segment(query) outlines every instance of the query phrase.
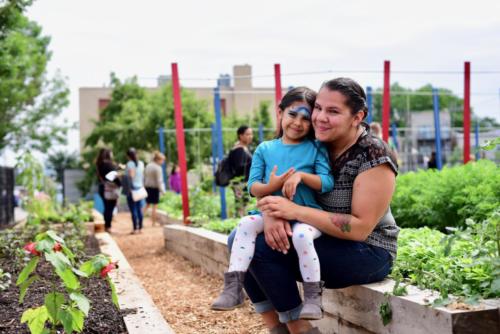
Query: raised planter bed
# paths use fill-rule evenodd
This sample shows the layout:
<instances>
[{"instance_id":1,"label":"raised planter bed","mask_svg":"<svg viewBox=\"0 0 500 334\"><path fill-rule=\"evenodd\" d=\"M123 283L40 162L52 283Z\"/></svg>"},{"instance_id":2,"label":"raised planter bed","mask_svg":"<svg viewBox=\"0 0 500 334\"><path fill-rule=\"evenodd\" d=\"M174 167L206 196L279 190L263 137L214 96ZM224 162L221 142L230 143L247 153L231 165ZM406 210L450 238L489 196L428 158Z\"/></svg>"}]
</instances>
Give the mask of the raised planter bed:
<instances>
[{"instance_id":1,"label":"raised planter bed","mask_svg":"<svg viewBox=\"0 0 500 334\"><path fill-rule=\"evenodd\" d=\"M157 217L159 222L164 225L170 225L174 224L179 225L183 225L183 221L181 219L177 219L169 216L167 212L162 210L157 210Z\"/></svg>"},{"instance_id":2,"label":"raised planter bed","mask_svg":"<svg viewBox=\"0 0 500 334\"><path fill-rule=\"evenodd\" d=\"M324 333L399 333L423 334L428 333L450 334L475 333L500 333L500 299L485 300L474 310L453 310L442 307L435 308L425 305L436 298L437 294L428 290L421 290L415 287L409 287L407 296L392 296L387 298L383 293L391 292L394 285L394 281L387 279L382 282L333 290L325 290L324 297L325 317L316 323ZM222 234L201 229L184 226L170 225L164 227L164 235L166 248L183 256L212 274L222 276L228 264L227 236ZM383 325L379 310L380 305L389 300L393 315L392 320L387 326Z\"/></svg>"}]
</instances>

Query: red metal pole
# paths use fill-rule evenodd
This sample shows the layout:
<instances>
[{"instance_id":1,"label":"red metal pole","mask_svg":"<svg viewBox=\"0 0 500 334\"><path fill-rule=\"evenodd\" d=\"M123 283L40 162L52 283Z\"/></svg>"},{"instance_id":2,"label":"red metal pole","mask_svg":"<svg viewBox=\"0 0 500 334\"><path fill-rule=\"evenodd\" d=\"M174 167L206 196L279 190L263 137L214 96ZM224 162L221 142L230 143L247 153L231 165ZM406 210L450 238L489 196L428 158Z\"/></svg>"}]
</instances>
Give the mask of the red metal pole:
<instances>
[{"instance_id":1,"label":"red metal pole","mask_svg":"<svg viewBox=\"0 0 500 334\"><path fill-rule=\"evenodd\" d=\"M471 117L470 112L470 62L464 62L464 102L463 123L464 143L463 156L463 160L465 165L470 159L470 121Z\"/></svg>"},{"instance_id":2,"label":"red metal pole","mask_svg":"<svg viewBox=\"0 0 500 334\"><path fill-rule=\"evenodd\" d=\"M280 128L279 119L279 107L278 107L281 101L282 97L281 77L281 73L280 64L274 64L275 85L275 100L276 106L275 104L276 116L276 133L279 133L279 126Z\"/></svg>"},{"instance_id":3,"label":"red metal pole","mask_svg":"<svg viewBox=\"0 0 500 334\"><path fill-rule=\"evenodd\" d=\"M184 132L182 112L182 106L180 90L178 70L177 63L171 63L172 71L172 76L173 92L175 116L176 132L178 159L181 175L182 198L183 208L183 218L184 224L190 224L188 218L190 214L189 209L188 187L187 178L187 170Z\"/></svg>"},{"instance_id":4,"label":"red metal pole","mask_svg":"<svg viewBox=\"0 0 500 334\"><path fill-rule=\"evenodd\" d=\"M390 106L391 102L390 101L390 61L384 61L384 79L383 98L383 102L382 125L382 136L383 140L387 143L389 138Z\"/></svg>"}]
</instances>

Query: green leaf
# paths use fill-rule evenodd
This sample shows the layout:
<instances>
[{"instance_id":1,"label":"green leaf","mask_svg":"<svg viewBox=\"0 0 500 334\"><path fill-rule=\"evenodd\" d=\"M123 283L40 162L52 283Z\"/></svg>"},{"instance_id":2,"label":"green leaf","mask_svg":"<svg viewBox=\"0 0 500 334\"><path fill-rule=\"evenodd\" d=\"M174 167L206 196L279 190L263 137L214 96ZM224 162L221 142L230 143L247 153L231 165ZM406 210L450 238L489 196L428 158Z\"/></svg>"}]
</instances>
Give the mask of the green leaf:
<instances>
[{"instance_id":1,"label":"green leaf","mask_svg":"<svg viewBox=\"0 0 500 334\"><path fill-rule=\"evenodd\" d=\"M87 316L90 308L90 303L88 299L82 294L80 293L74 292L70 294L70 299L76 302L77 305L80 310Z\"/></svg>"},{"instance_id":2,"label":"green leaf","mask_svg":"<svg viewBox=\"0 0 500 334\"><path fill-rule=\"evenodd\" d=\"M40 258L37 256L31 259L21 272L17 280L16 285L19 285L25 281L28 277L34 270L36 267L38 263Z\"/></svg>"},{"instance_id":3,"label":"green leaf","mask_svg":"<svg viewBox=\"0 0 500 334\"><path fill-rule=\"evenodd\" d=\"M50 317L51 317L53 323L57 323L59 319L58 318L58 310L60 309L61 305L65 303L65 298L63 294L56 292L52 292L54 293L49 293L45 295L45 299L44 302Z\"/></svg>"},{"instance_id":4,"label":"green leaf","mask_svg":"<svg viewBox=\"0 0 500 334\"><path fill-rule=\"evenodd\" d=\"M53 230L48 230L46 233L49 237L55 241L60 242L58 243L63 244L65 243L63 239L56 234Z\"/></svg>"},{"instance_id":5,"label":"green leaf","mask_svg":"<svg viewBox=\"0 0 500 334\"><path fill-rule=\"evenodd\" d=\"M79 270L84 273L89 277L98 271L94 268L93 260L89 260L85 262L80 266Z\"/></svg>"},{"instance_id":6,"label":"green leaf","mask_svg":"<svg viewBox=\"0 0 500 334\"><path fill-rule=\"evenodd\" d=\"M68 289L72 290L76 290L80 287L80 283L75 275L71 270L71 269L68 268L63 271L56 269L56 272L61 279L62 279L64 284Z\"/></svg>"},{"instance_id":7,"label":"green leaf","mask_svg":"<svg viewBox=\"0 0 500 334\"><path fill-rule=\"evenodd\" d=\"M77 332L81 332L83 330L84 318L84 313L81 311L75 308L70 307L68 310L71 315L72 319L72 324L73 330Z\"/></svg>"},{"instance_id":8,"label":"green leaf","mask_svg":"<svg viewBox=\"0 0 500 334\"><path fill-rule=\"evenodd\" d=\"M64 328L64 331L67 333L73 333L73 320L72 316L70 312L66 310L60 310L58 314L58 316L62 323Z\"/></svg>"},{"instance_id":9,"label":"green leaf","mask_svg":"<svg viewBox=\"0 0 500 334\"><path fill-rule=\"evenodd\" d=\"M107 278L109 285L111 289L111 292L112 300L115 306L119 309L120 309L120 307L118 301L118 297L116 292L116 288L110 277L108 276Z\"/></svg>"},{"instance_id":10,"label":"green leaf","mask_svg":"<svg viewBox=\"0 0 500 334\"><path fill-rule=\"evenodd\" d=\"M39 278L39 276L37 275L33 275L22 283L21 282L20 289L19 304L23 303L24 298L29 287L35 280Z\"/></svg>"},{"instance_id":11,"label":"green leaf","mask_svg":"<svg viewBox=\"0 0 500 334\"><path fill-rule=\"evenodd\" d=\"M36 250L46 253L52 251L55 244L56 243L52 240L48 238L46 238L36 242Z\"/></svg>"},{"instance_id":12,"label":"green leaf","mask_svg":"<svg viewBox=\"0 0 500 334\"><path fill-rule=\"evenodd\" d=\"M498 295L500 292L500 278L496 278L492 283L491 285L491 289L494 294Z\"/></svg>"},{"instance_id":13,"label":"green leaf","mask_svg":"<svg viewBox=\"0 0 500 334\"><path fill-rule=\"evenodd\" d=\"M75 257L75 256L71 250L65 246L66 245L61 244L62 250L65 255L72 261L74 261Z\"/></svg>"},{"instance_id":14,"label":"green leaf","mask_svg":"<svg viewBox=\"0 0 500 334\"><path fill-rule=\"evenodd\" d=\"M81 277L88 278L89 276L88 274L77 269L73 267L70 269L77 275Z\"/></svg>"},{"instance_id":15,"label":"green leaf","mask_svg":"<svg viewBox=\"0 0 500 334\"><path fill-rule=\"evenodd\" d=\"M56 269L57 270L61 271L65 271L68 267L71 267L71 264L69 260L65 255L60 252L50 252L45 254L45 256L46 260L52 264Z\"/></svg>"},{"instance_id":16,"label":"green leaf","mask_svg":"<svg viewBox=\"0 0 500 334\"><path fill-rule=\"evenodd\" d=\"M22 314L21 323L27 322L30 330L31 334L42 334L44 330L45 322L48 320L49 316L48 312L45 306L41 306L33 309L28 309Z\"/></svg>"},{"instance_id":17,"label":"green leaf","mask_svg":"<svg viewBox=\"0 0 500 334\"><path fill-rule=\"evenodd\" d=\"M379 309L379 313L382 319L383 324L384 326L388 325L391 322L392 318L392 310L389 301L385 301L385 302L381 304Z\"/></svg>"}]
</instances>

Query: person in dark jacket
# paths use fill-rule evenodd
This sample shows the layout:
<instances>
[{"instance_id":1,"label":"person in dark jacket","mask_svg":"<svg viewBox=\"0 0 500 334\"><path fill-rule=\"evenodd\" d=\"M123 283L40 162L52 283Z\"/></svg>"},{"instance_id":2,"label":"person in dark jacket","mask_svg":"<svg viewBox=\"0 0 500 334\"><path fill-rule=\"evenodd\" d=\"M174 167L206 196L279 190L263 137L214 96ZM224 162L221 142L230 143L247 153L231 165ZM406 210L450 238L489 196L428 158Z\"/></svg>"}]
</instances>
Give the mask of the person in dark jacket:
<instances>
[{"instance_id":1,"label":"person in dark jacket","mask_svg":"<svg viewBox=\"0 0 500 334\"><path fill-rule=\"evenodd\" d=\"M117 204L118 196L120 195L114 195L110 188L118 188L122 185L118 176L118 167L113 160L111 149L102 148L96 160L96 170L99 182L98 191L104 203L104 211L105 229L108 233L111 228L111 224L114 210Z\"/></svg>"},{"instance_id":2,"label":"person in dark jacket","mask_svg":"<svg viewBox=\"0 0 500 334\"><path fill-rule=\"evenodd\" d=\"M243 125L238 128L237 132L238 140L230 152L228 158L229 163L233 170L234 174L233 178L231 180L230 185L234 193L235 199L235 210L237 215L242 216L246 216L246 207L250 199L246 187L252 160L252 155L248 147L251 143L253 139L253 130L246 125Z\"/></svg>"}]
</instances>

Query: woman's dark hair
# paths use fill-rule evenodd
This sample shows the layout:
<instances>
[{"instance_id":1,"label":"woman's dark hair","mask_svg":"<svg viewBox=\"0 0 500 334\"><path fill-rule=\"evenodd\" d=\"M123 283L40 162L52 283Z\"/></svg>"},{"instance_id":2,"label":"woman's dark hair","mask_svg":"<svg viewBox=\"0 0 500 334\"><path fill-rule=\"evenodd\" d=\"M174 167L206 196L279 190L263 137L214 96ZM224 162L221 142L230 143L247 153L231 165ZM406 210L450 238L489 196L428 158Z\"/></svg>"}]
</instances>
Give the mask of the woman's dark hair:
<instances>
[{"instance_id":1,"label":"woman's dark hair","mask_svg":"<svg viewBox=\"0 0 500 334\"><path fill-rule=\"evenodd\" d=\"M176 172L177 164L174 163L172 166L172 169L170 174L172 175L173 174Z\"/></svg>"},{"instance_id":2,"label":"woman's dark hair","mask_svg":"<svg viewBox=\"0 0 500 334\"><path fill-rule=\"evenodd\" d=\"M241 125L237 130L237 137L239 141L240 137L240 136L244 134L247 130L248 128L249 130L249 126L245 125Z\"/></svg>"},{"instance_id":3,"label":"woman's dark hair","mask_svg":"<svg viewBox=\"0 0 500 334\"><path fill-rule=\"evenodd\" d=\"M366 95L362 87L355 81L349 78L342 78L342 77L327 81L322 84L321 89L326 88L331 91L337 91L346 97L346 105L350 108L352 116L356 114L361 111L365 113L363 119L367 116L368 109L366 101Z\"/></svg>"},{"instance_id":4,"label":"woman's dark hair","mask_svg":"<svg viewBox=\"0 0 500 334\"><path fill-rule=\"evenodd\" d=\"M112 151L109 149L105 148L101 148L99 152L98 156L96 160L96 165L99 166L104 162L107 161L112 162Z\"/></svg>"},{"instance_id":5,"label":"woman's dark hair","mask_svg":"<svg viewBox=\"0 0 500 334\"><path fill-rule=\"evenodd\" d=\"M296 102L303 102L305 103L310 107L311 115L314 108L316 97L316 92L306 87L295 87L288 91L283 97L279 105L278 106L281 113L287 108ZM314 140L315 136L313 127L311 126L306 138ZM281 138L283 135L283 129L280 123L279 132L276 138Z\"/></svg>"},{"instance_id":6,"label":"woman's dark hair","mask_svg":"<svg viewBox=\"0 0 500 334\"><path fill-rule=\"evenodd\" d=\"M135 148L129 148L127 151L127 155L133 162L134 160L135 165L138 166L138 162L137 155Z\"/></svg>"}]
</instances>

